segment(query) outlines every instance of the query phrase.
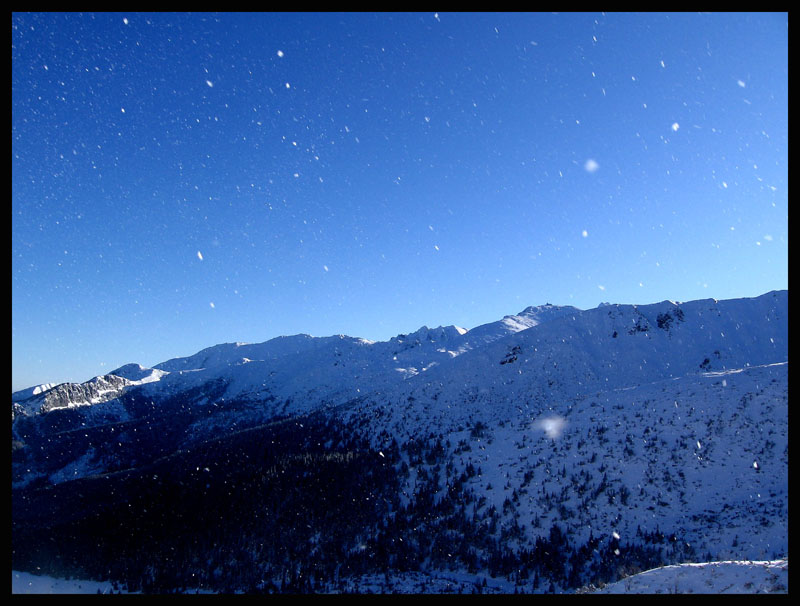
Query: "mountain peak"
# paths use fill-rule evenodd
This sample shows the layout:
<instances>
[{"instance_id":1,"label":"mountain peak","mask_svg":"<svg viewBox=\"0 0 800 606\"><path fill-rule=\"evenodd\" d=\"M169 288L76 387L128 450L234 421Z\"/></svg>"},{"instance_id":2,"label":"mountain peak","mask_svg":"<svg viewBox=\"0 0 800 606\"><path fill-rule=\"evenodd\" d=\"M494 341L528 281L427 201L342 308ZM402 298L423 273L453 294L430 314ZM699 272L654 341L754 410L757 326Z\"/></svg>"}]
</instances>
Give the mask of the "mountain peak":
<instances>
[{"instance_id":1,"label":"mountain peak","mask_svg":"<svg viewBox=\"0 0 800 606\"><path fill-rule=\"evenodd\" d=\"M567 305L555 305L548 302L542 305L534 306L529 306L517 314L519 316L543 316L549 314L561 315L563 313L577 312L582 311L575 307Z\"/></svg>"},{"instance_id":2,"label":"mountain peak","mask_svg":"<svg viewBox=\"0 0 800 606\"><path fill-rule=\"evenodd\" d=\"M468 330L455 325L439 326L435 328L430 328L425 324L417 330L411 333L406 334L402 333L390 339L390 342L400 342L429 341L433 342L457 339L468 332Z\"/></svg>"}]
</instances>

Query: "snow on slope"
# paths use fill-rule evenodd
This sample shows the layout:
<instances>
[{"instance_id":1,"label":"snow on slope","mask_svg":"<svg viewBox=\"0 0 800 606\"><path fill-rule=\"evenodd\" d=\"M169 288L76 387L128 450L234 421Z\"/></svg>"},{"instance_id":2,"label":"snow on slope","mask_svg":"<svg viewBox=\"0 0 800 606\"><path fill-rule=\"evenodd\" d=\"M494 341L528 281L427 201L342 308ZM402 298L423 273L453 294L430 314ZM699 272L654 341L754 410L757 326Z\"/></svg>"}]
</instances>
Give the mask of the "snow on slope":
<instances>
[{"instance_id":1,"label":"snow on slope","mask_svg":"<svg viewBox=\"0 0 800 606\"><path fill-rule=\"evenodd\" d=\"M167 373L163 370L147 368L135 363L131 363L123 366L113 371L109 374L127 379L133 385L148 383L157 381Z\"/></svg>"},{"instance_id":2,"label":"snow on slope","mask_svg":"<svg viewBox=\"0 0 800 606\"><path fill-rule=\"evenodd\" d=\"M99 376L80 384L74 383L48 384L22 390L12 393L12 414L32 415L60 408L73 408L79 406L89 406L107 402L117 398L130 387L158 381L167 373L161 370L145 368L137 364L128 364L106 375Z\"/></svg>"},{"instance_id":3,"label":"snow on slope","mask_svg":"<svg viewBox=\"0 0 800 606\"><path fill-rule=\"evenodd\" d=\"M425 328L380 343L341 335L320 338L303 335L276 338L261 344L232 343L213 346L186 358L173 359L147 370L134 363L83 384L63 384L18 403L13 397L15 414L35 414L41 411L111 400L130 388L153 401L179 393L211 391L208 386L223 386L225 401L248 401L264 415L302 413L316 408L363 401L379 407L390 401L397 410L405 410L413 400L420 411L441 409L425 421L432 425L459 416L441 411L477 408L507 419L530 408L558 408L560 403L594 392L652 383L663 379L788 360L788 291L768 293L757 298L724 301L706 300L678 304L668 301L650 305L604 305L588 311L549 305L525 308L520 314L467 331L454 327ZM210 401L201 397L194 399L197 404Z\"/></svg>"},{"instance_id":4,"label":"snow on slope","mask_svg":"<svg viewBox=\"0 0 800 606\"><path fill-rule=\"evenodd\" d=\"M531 328L540 324L568 314L580 313L581 310L571 306L560 306L548 304L537 306L529 306L516 315L508 315L498 321L485 324L474 328L469 331L466 339L467 349L471 349L517 332Z\"/></svg>"},{"instance_id":5,"label":"snow on slope","mask_svg":"<svg viewBox=\"0 0 800 606\"><path fill-rule=\"evenodd\" d=\"M52 383L48 383L30 387L13 393L12 394L12 401L21 401L29 399L34 396L37 396L49 390L58 384Z\"/></svg>"},{"instance_id":6,"label":"snow on slope","mask_svg":"<svg viewBox=\"0 0 800 606\"><path fill-rule=\"evenodd\" d=\"M518 332L472 352L436 372L446 382L461 382L479 374L481 368L501 366L497 379L504 382L521 381L513 375L535 375L539 384L545 381L549 393L556 383L567 392L580 393L590 384L598 383L608 387L640 384L674 376L788 360L788 296L770 293L756 299L723 301L698 301L681 304L666 302L644 306L616 305L562 315L532 329ZM456 365L459 369L458 377L452 378Z\"/></svg>"},{"instance_id":7,"label":"snow on slope","mask_svg":"<svg viewBox=\"0 0 800 606\"><path fill-rule=\"evenodd\" d=\"M563 403L592 393L645 385L661 380L788 361L788 298L785 292L768 294L756 299L715 302L699 301L678 305L668 302L646 306L606 306L582 312L576 310L526 330L514 333L451 359L445 359L425 373L397 386L390 392L381 391L375 395L383 401L393 401L392 408L404 410L411 401L418 408L447 411L444 419L454 420L464 409L489 412L495 417L511 419L521 411L559 408ZM755 324L749 317L764 319ZM441 420L430 418L433 425Z\"/></svg>"},{"instance_id":8,"label":"snow on slope","mask_svg":"<svg viewBox=\"0 0 800 606\"><path fill-rule=\"evenodd\" d=\"M667 566L635 574L599 589L589 588L581 590L577 593L617 594L788 594L788 559L771 561L734 561L695 563ZM385 575L366 575L353 580L348 586L348 591L362 593L381 593L390 592L403 594L430 593L468 593L481 585L483 593L498 594L512 593L512 585L502 580L464 574L443 572L432 575L413 573ZM112 583L105 581L67 580L12 570L12 594L107 594L113 591ZM488 580L484 587L481 580ZM196 593L193 589L185 593Z\"/></svg>"},{"instance_id":9,"label":"snow on slope","mask_svg":"<svg viewBox=\"0 0 800 606\"><path fill-rule=\"evenodd\" d=\"M451 444L456 476L470 464L481 470L470 482L477 493L486 496L486 506L502 511L507 525L515 520L530 526L532 536L545 535L553 524L561 525L578 540L617 533L623 541L636 540L638 527L676 532L700 555L710 549L716 557L725 555L758 559L788 552L788 362L723 374L711 372L661 380L652 383L597 391L556 400L519 397L512 384L496 386L470 400L428 396L423 388L404 401L363 402L342 412L385 441L374 446L386 447L388 440L431 439L444 434ZM540 419L554 418L563 422L563 431L555 440L538 426ZM476 439L476 427L484 427Z\"/></svg>"},{"instance_id":10,"label":"snow on slope","mask_svg":"<svg viewBox=\"0 0 800 606\"><path fill-rule=\"evenodd\" d=\"M98 594L110 594L113 589L112 584L107 581L92 581L69 579L62 579L12 570L12 594Z\"/></svg>"},{"instance_id":11,"label":"snow on slope","mask_svg":"<svg viewBox=\"0 0 800 606\"><path fill-rule=\"evenodd\" d=\"M121 387L156 403L177 394L188 405L210 405L223 413L233 401L250 403L231 415L301 414L323 407L366 432L377 451L395 441L442 439L447 445L447 461L456 476L471 465L480 470L468 485L485 500L482 512L493 506L501 514L501 528L524 524L524 537L508 540L521 548L557 524L578 545L591 537L618 535L621 541L640 542L639 530L661 529L695 552L697 560L732 559L766 560L788 555L788 292L782 290L751 299L666 302L649 305L604 305L588 311L545 305L467 332L456 327L426 328L379 343L341 335L321 338L300 335L279 338L260 344L224 344L147 369L132 364L118 369ZM84 453L49 477L52 483L99 471L90 453ZM213 414L191 427L194 436L214 435L231 425L222 414ZM407 488L412 495L417 470L411 468ZM80 408L100 411L118 400ZM557 423L560 432L548 432Z\"/></svg>"},{"instance_id":12,"label":"snow on slope","mask_svg":"<svg viewBox=\"0 0 800 606\"><path fill-rule=\"evenodd\" d=\"M58 407L99 402L116 396L131 387L151 383L143 393L155 396L219 380L228 383L226 397L256 400L267 398L313 407L321 401L340 402L424 384L430 389L449 384L485 392L495 382L525 384L524 390L541 394L575 395L591 384L603 383L606 387L648 382L670 376L786 360L788 356L788 291L747 299L724 301L707 300L678 304L668 301L650 305L604 305L588 311L549 305L527 308L519 314L466 331L455 326L422 329L380 343L347 336L315 337L299 335L278 338L259 344L230 343L213 346L188 357L171 359L148 370L134 363L82 384L64 384L35 394L33 389L11 394L19 412L30 414ZM99 385L113 376L121 378L113 386Z\"/></svg>"},{"instance_id":13,"label":"snow on slope","mask_svg":"<svg viewBox=\"0 0 800 606\"><path fill-rule=\"evenodd\" d=\"M276 339L256 346L219 347L209 365L210 351L201 356L207 365L192 380L198 385L222 374L229 385L225 397L259 400L268 395L281 402L290 402L284 413L305 412L322 402L341 403L369 397L397 400L434 394L451 402L492 399L494 407L505 401L551 400L567 398L598 389L606 389L651 382L665 378L788 360L788 293L784 291L750 299L723 301L707 300L678 304L669 301L645 306L608 305L585 311L569 307L544 306L526 309L510 323L507 319L462 333L454 328L423 329L385 342L372 342L345 336L318 338L303 336L302 348L277 348ZM181 363L185 367L199 365L197 361Z\"/></svg>"},{"instance_id":14,"label":"snow on slope","mask_svg":"<svg viewBox=\"0 0 800 606\"><path fill-rule=\"evenodd\" d=\"M12 394L12 419L17 415L24 415L28 416L47 412L60 408L86 407L115 399L124 391L127 386L134 383L123 378L111 374L96 377L81 384L69 383L58 384L48 389L33 393L28 389ZM30 393L29 397L23 397Z\"/></svg>"},{"instance_id":15,"label":"snow on slope","mask_svg":"<svg viewBox=\"0 0 800 606\"><path fill-rule=\"evenodd\" d=\"M661 567L633 575L615 583L610 584L595 592L601 594L757 594L788 593L788 559L771 561L731 561L700 563L691 563Z\"/></svg>"}]
</instances>

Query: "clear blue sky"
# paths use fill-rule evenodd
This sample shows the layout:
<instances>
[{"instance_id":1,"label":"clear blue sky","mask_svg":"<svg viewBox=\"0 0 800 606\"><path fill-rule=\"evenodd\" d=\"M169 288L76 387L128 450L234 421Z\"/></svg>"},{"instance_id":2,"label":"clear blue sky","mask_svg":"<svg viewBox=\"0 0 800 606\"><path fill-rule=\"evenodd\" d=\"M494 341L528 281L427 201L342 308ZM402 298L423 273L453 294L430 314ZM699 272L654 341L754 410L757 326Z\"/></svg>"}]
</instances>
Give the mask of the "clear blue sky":
<instances>
[{"instance_id":1,"label":"clear blue sky","mask_svg":"<svg viewBox=\"0 0 800 606\"><path fill-rule=\"evenodd\" d=\"M12 390L46 382L83 381L132 361L148 366L222 342L258 342L289 333L342 334L380 340L427 325L476 326L545 302L591 308L603 301L629 303L753 296L788 287L788 14L555 14L328 14L14 14L12 22Z\"/></svg>"}]
</instances>

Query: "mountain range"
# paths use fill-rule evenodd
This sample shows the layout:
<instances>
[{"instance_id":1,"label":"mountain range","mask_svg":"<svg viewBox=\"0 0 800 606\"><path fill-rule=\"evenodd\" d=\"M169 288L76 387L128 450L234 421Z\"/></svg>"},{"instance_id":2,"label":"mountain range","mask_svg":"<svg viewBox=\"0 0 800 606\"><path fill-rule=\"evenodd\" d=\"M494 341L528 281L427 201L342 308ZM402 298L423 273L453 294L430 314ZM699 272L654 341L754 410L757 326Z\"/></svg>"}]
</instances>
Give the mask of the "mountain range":
<instances>
[{"instance_id":1,"label":"mountain range","mask_svg":"<svg viewBox=\"0 0 800 606\"><path fill-rule=\"evenodd\" d=\"M721 560L768 560L788 557L788 291L775 291L753 298L630 305L606 304L587 310L546 303L468 330L455 326L419 329L379 343L348 336L283 336L258 344L226 343L146 368L132 363L83 383L47 384L12 393L12 561L13 569L118 581L144 591L174 591L186 586L225 591L329 592L354 586L354 580L382 573L391 591L391 575L467 574L477 592L487 577L524 592L568 591L617 581L631 573L667 564Z\"/></svg>"}]
</instances>

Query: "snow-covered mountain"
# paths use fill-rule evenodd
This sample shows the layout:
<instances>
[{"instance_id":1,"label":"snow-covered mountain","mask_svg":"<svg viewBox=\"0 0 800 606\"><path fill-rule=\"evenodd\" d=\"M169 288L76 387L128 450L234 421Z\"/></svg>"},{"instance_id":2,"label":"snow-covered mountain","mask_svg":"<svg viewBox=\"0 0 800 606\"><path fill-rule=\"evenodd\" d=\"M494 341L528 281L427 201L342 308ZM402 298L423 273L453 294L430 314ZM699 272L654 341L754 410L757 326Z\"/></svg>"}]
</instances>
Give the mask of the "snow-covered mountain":
<instances>
[{"instance_id":1,"label":"snow-covered mountain","mask_svg":"<svg viewBox=\"0 0 800 606\"><path fill-rule=\"evenodd\" d=\"M232 485L242 448L250 454L255 439L284 443L293 424L281 462L302 442L304 455L344 461L355 452L374 453L375 461L394 470L379 508L389 520L405 519L406 546L393 542L382 523L356 541L367 554L374 548L396 566L410 543L423 558L408 569L421 572L462 567L490 570L525 590L559 590L626 573L634 565L727 559L771 560L788 554L788 291L774 291L755 298L601 306L588 310L545 304L470 330L452 326L420 329L379 343L346 336L286 336L258 344L226 343L146 369L134 363L82 384L46 385L12 393L12 482L16 523L25 528L48 526L60 510L53 499L75 483L121 482L119 492L150 474L172 476L190 460L197 469L224 469ZM424 534L447 538L463 523L470 528L457 556L448 557L427 543ZM542 564L546 547L571 553L569 562ZM326 533L305 538L328 546ZM278 450L257 455L274 461ZM388 478L373 491L384 491Z\"/></svg>"},{"instance_id":2,"label":"snow-covered mountain","mask_svg":"<svg viewBox=\"0 0 800 606\"><path fill-rule=\"evenodd\" d=\"M453 326L430 329L424 326L414 333L399 335L386 342L374 342L342 335L318 338L305 335L281 337L259 344L231 343L212 346L188 357L171 359L148 370L132 363L85 383L42 386L12 393L13 412L26 414L110 400L133 387L155 382L142 392L152 397L161 392L175 392L211 382L224 382L228 398L246 397L257 400L267 393L282 400L305 398L304 407L314 407L327 397L339 401L395 388L409 378L438 367L439 384L471 383L481 391L513 374L525 374L525 380L512 380L552 392L554 382L569 392L579 393L592 382L606 387L639 384L686 374L786 360L788 356L787 291L755 298L726 301L706 300L680 304L667 301L651 305L604 305L588 311L550 305L526 308L522 313L469 330ZM411 384L431 387L430 375ZM497 365L520 361L500 370Z\"/></svg>"}]
</instances>

